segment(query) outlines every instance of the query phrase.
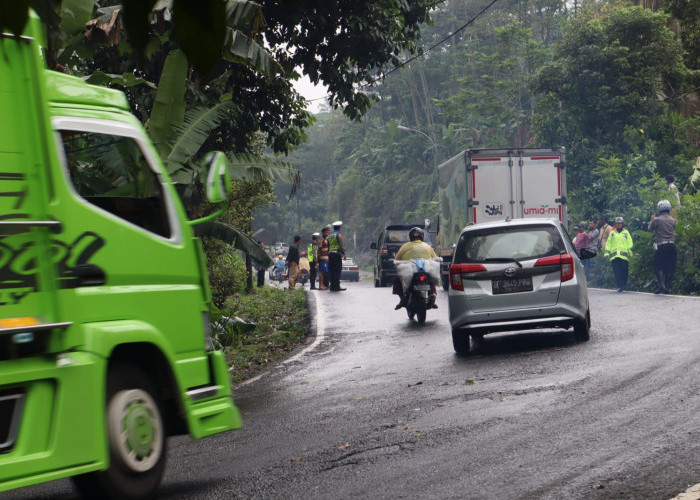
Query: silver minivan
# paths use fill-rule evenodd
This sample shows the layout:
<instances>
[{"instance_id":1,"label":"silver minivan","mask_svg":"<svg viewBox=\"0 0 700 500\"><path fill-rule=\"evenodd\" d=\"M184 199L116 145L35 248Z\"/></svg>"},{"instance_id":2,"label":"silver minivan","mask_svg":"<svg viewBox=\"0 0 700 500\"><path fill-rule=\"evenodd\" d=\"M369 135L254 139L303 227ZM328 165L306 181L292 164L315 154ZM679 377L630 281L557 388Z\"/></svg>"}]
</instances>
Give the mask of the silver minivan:
<instances>
[{"instance_id":1,"label":"silver minivan","mask_svg":"<svg viewBox=\"0 0 700 500\"><path fill-rule=\"evenodd\" d=\"M529 218L470 225L461 232L450 267L449 312L454 350L464 356L470 352L470 343L481 340L484 335L495 332L529 330L539 328L573 328L576 341L589 340L590 318L586 276L580 259L595 257L596 251L583 249L581 257L577 255L571 240L559 220Z\"/></svg>"}]
</instances>

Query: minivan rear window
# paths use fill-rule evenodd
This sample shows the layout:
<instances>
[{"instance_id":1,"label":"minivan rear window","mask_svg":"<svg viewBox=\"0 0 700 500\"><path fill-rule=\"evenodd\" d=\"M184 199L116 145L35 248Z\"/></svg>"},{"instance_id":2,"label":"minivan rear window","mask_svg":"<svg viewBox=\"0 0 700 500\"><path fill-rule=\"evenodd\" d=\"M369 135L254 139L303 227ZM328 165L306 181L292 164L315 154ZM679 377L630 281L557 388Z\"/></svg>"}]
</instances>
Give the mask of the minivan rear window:
<instances>
[{"instance_id":1,"label":"minivan rear window","mask_svg":"<svg viewBox=\"0 0 700 500\"><path fill-rule=\"evenodd\" d=\"M460 238L454 257L454 263L473 263L496 262L506 260L524 260L556 255L565 252L565 247L558 230L552 226L523 226L519 227L511 226L465 232Z\"/></svg>"}]
</instances>

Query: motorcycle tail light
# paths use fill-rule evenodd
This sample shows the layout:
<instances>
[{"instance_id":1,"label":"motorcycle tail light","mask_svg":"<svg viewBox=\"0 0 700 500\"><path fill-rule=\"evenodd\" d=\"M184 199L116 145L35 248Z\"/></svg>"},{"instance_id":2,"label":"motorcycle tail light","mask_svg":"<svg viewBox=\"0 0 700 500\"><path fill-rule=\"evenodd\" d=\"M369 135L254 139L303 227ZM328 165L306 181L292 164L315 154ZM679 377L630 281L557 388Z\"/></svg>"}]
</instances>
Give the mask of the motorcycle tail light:
<instances>
[{"instance_id":1,"label":"motorcycle tail light","mask_svg":"<svg viewBox=\"0 0 700 500\"><path fill-rule=\"evenodd\" d=\"M424 283L426 280L426 276L421 274L419 277L419 281L422 283Z\"/></svg>"}]
</instances>

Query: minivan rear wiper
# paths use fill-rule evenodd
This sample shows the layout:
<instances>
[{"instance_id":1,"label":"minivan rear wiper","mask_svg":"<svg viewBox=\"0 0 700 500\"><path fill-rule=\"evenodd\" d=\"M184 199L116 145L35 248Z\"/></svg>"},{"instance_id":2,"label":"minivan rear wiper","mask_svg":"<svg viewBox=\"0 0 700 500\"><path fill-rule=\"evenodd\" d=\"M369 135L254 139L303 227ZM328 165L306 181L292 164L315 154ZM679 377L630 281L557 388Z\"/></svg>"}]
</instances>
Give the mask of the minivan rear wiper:
<instances>
[{"instance_id":1,"label":"minivan rear wiper","mask_svg":"<svg viewBox=\"0 0 700 500\"><path fill-rule=\"evenodd\" d=\"M484 259L484 262L513 262L522 268L523 267L519 260L514 258L488 258Z\"/></svg>"}]
</instances>

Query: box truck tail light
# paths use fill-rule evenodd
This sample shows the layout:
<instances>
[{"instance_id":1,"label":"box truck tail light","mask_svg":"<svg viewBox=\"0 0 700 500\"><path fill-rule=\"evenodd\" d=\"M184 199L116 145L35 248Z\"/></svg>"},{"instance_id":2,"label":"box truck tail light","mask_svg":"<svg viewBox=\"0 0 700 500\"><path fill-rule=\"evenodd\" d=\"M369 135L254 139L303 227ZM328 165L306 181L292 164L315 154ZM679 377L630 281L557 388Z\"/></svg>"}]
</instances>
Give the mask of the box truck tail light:
<instances>
[{"instance_id":1,"label":"box truck tail light","mask_svg":"<svg viewBox=\"0 0 700 500\"><path fill-rule=\"evenodd\" d=\"M388 256L388 251L387 246L382 246L381 249L381 256Z\"/></svg>"},{"instance_id":2,"label":"box truck tail light","mask_svg":"<svg viewBox=\"0 0 700 500\"><path fill-rule=\"evenodd\" d=\"M469 274L473 275L476 273L486 271L486 268L480 264L452 264L449 269L450 277L450 282L452 289L463 291L464 289L462 278L462 274Z\"/></svg>"},{"instance_id":3,"label":"box truck tail light","mask_svg":"<svg viewBox=\"0 0 700 500\"><path fill-rule=\"evenodd\" d=\"M574 277L574 260L571 254L566 253L560 255L538 259L535 264L536 267L541 266L561 265L561 281L564 282L570 280Z\"/></svg>"}]
</instances>

